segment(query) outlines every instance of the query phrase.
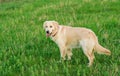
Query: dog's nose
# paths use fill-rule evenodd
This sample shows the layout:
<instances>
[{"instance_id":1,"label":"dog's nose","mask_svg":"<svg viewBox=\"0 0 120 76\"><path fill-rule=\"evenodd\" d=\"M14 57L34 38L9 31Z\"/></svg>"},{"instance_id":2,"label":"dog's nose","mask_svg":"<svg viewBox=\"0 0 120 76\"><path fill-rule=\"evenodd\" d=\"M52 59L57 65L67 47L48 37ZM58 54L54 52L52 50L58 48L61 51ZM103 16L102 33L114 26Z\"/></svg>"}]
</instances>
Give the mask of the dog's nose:
<instances>
[{"instance_id":1,"label":"dog's nose","mask_svg":"<svg viewBox=\"0 0 120 76\"><path fill-rule=\"evenodd\" d=\"M49 31L47 31L45 32L49 34Z\"/></svg>"}]
</instances>

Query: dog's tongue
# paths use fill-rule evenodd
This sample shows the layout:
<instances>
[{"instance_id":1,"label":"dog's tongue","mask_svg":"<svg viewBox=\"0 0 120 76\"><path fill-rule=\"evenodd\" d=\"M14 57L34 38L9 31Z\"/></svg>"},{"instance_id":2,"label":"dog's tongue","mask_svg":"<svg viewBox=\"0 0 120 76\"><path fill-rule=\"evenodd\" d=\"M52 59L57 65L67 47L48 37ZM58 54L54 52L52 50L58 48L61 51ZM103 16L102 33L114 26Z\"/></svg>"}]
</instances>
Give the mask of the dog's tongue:
<instances>
[{"instance_id":1,"label":"dog's tongue","mask_svg":"<svg viewBox=\"0 0 120 76\"><path fill-rule=\"evenodd\" d=\"M51 34L46 34L46 37L49 37L50 35Z\"/></svg>"}]
</instances>

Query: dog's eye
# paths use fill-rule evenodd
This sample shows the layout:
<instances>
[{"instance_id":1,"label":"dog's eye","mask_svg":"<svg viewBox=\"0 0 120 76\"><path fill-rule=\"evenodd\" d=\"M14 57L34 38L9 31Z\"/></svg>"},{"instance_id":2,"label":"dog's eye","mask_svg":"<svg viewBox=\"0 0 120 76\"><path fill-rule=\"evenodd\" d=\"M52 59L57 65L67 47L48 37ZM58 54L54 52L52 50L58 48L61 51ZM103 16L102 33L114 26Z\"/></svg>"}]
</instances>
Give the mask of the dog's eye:
<instances>
[{"instance_id":1,"label":"dog's eye","mask_svg":"<svg viewBox=\"0 0 120 76\"><path fill-rule=\"evenodd\" d=\"M52 26L49 27L52 28Z\"/></svg>"},{"instance_id":2,"label":"dog's eye","mask_svg":"<svg viewBox=\"0 0 120 76\"><path fill-rule=\"evenodd\" d=\"M44 26L47 28L49 26Z\"/></svg>"}]
</instances>

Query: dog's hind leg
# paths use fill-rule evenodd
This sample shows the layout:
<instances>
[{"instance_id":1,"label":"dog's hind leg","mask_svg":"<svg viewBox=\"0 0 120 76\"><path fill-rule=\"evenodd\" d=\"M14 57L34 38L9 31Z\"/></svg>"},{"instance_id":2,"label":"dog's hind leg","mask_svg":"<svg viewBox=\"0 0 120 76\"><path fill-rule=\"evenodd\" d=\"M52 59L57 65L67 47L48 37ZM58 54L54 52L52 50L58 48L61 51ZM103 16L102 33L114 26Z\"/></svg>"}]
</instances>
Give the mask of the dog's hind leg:
<instances>
[{"instance_id":1,"label":"dog's hind leg","mask_svg":"<svg viewBox=\"0 0 120 76\"><path fill-rule=\"evenodd\" d=\"M91 50L84 50L84 54L88 57L89 62L88 67L89 67L93 64L94 58L94 53L92 52L87 52Z\"/></svg>"},{"instance_id":2,"label":"dog's hind leg","mask_svg":"<svg viewBox=\"0 0 120 76\"><path fill-rule=\"evenodd\" d=\"M80 42L81 45L84 53L88 58L89 62L88 66L90 67L93 63L94 59L94 50L93 52L94 45L93 41L88 40L84 40Z\"/></svg>"}]
</instances>

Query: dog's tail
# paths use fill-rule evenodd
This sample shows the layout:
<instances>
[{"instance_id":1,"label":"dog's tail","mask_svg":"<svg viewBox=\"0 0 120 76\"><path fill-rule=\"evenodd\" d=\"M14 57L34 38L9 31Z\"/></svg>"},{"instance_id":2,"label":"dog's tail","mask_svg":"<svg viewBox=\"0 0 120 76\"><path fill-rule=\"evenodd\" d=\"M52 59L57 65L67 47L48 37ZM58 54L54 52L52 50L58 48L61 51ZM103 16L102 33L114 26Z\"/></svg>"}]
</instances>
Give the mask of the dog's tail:
<instances>
[{"instance_id":1,"label":"dog's tail","mask_svg":"<svg viewBox=\"0 0 120 76\"><path fill-rule=\"evenodd\" d=\"M107 49L103 47L98 43L94 46L96 47L94 48L97 53L102 54L111 55L111 54L110 50Z\"/></svg>"}]
</instances>

